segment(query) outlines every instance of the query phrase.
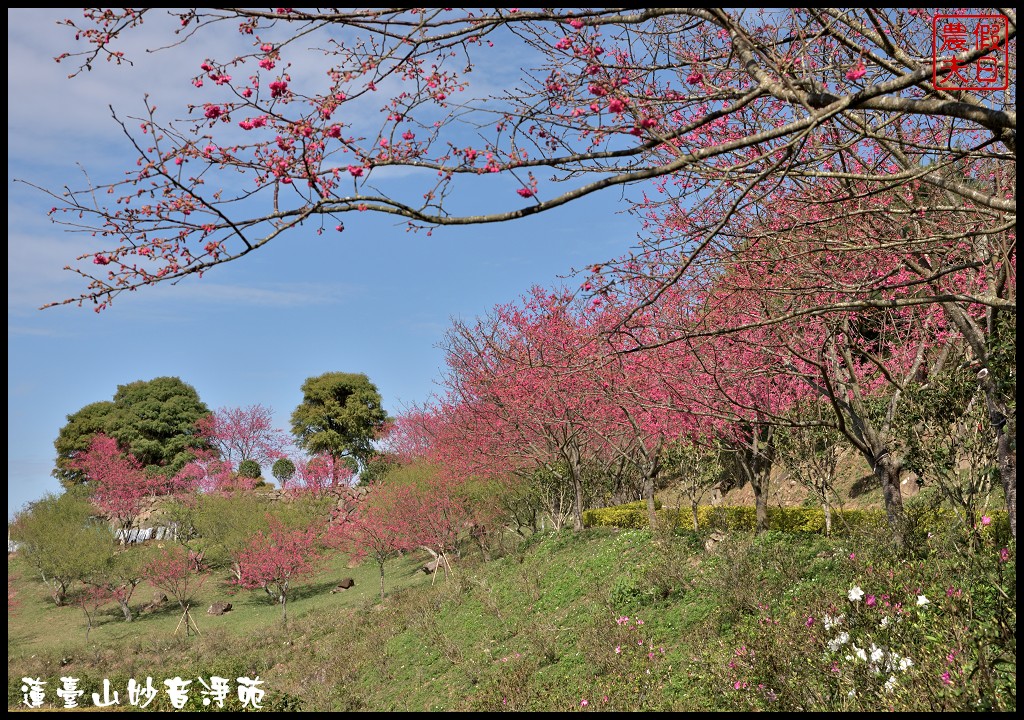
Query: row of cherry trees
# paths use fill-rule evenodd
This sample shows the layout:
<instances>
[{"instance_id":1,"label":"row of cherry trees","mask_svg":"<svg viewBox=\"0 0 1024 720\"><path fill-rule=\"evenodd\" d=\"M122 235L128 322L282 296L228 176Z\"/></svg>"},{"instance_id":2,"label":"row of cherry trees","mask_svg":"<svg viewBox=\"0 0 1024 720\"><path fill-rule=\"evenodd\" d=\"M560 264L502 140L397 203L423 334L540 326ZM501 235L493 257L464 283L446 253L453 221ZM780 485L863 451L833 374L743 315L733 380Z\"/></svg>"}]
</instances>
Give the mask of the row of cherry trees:
<instances>
[{"instance_id":1,"label":"row of cherry trees","mask_svg":"<svg viewBox=\"0 0 1024 720\"><path fill-rule=\"evenodd\" d=\"M1001 484L1015 535L1014 364L1015 234L998 215L919 185L888 193L873 193L860 182L819 183L804 192L784 192L694 261L683 240L691 221L680 207L658 218L666 242L593 271L578 290L535 288L517 303L499 306L481 320L454 323L447 336L447 394L405 420L422 428L404 441L415 452L430 454L457 476L513 477L525 482L546 471L562 478L577 530L588 499L587 468L606 478L626 463L638 478L654 524L654 487L669 449L680 444L706 446L713 441L726 450L738 475L755 490L758 527L765 528L768 482L783 434L831 429L863 457L877 479L896 539L903 538L904 512L900 486L911 464L924 483L941 472L917 461L925 434L929 443L963 430L959 421L975 406L985 407L975 420L988 448L988 463L975 471ZM952 377L967 375L967 385L923 431L918 403ZM1013 192L1014 182L983 163L965 169L978 187L996 194ZM953 468L965 459L953 446L945 462Z\"/></svg>"}]
</instances>

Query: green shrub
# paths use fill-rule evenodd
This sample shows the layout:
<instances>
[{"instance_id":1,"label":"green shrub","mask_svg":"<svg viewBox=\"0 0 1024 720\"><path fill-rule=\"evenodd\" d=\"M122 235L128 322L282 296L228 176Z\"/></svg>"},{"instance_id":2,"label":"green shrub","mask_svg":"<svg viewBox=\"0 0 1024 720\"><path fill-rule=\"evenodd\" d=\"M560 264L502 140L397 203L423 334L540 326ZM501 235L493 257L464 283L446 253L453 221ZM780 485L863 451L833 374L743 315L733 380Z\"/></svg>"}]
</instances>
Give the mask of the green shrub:
<instances>
[{"instance_id":1,"label":"green shrub","mask_svg":"<svg viewBox=\"0 0 1024 720\"><path fill-rule=\"evenodd\" d=\"M247 459L240 463L238 471L239 476L252 479L258 479L261 475L261 469L259 464L255 460Z\"/></svg>"},{"instance_id":2,"label":"green shrub","mask_svg":"<svg viewBox=\"0 0 1024 720\"><path fill-rule=\"evenodd\" d=\"M583 514L584 527L605 526L626 529L645 529L649 527L646 501L642 500L616 506L587 510ZM656 510L661 510L662 502L656 499L655 504Z\"/></svg>"}]
</instances>

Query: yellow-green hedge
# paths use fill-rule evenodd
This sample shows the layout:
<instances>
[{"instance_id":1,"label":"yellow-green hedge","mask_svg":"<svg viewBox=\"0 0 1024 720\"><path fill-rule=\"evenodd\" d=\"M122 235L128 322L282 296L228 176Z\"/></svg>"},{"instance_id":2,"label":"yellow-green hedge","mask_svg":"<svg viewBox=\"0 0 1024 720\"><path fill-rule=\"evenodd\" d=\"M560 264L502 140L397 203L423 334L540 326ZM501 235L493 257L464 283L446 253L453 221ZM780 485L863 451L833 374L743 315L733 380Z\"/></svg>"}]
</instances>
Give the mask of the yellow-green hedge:
<instances>
[{"instance_id":1,"label":"yellow-green hedge","mask_svg":"<svg viewBox=\"0 0 1024 720\"><path fill-rule=\"evenodd\" d=\"M616 527L626 529L641 529L649 527L646 501L642 500L620 505L594 509L584 511L583 516L584 527L603 526ZM657 511L661 510L662 502L656 499L655 506Z\"/></svg>"}]
</instances>

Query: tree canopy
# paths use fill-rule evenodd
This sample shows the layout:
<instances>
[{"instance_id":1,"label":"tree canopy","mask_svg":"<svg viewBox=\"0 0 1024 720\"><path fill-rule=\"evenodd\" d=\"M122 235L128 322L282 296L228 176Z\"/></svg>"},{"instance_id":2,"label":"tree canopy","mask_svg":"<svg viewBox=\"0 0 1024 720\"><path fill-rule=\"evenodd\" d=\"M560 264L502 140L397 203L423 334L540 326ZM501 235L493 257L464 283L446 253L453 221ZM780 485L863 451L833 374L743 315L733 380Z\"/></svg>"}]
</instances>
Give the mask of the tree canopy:
<instances>
[{"instance_id":1,"label":"tree canopy","mask_svg":"<svg viewBox=\"0 0 1024 720\"><path fill-rule=\"evenodd\" d=\"M329 372L319 376L309 378L302 384L303 400L291 415L292 432L297 445L313 455L328 454L334 461L335 472L339 472L347 460L349 464L355 463L355 469L362 468L374 452L372 442L384 427L387 419L379 391L366 375L361 373Z\"/></svg>"},{"instance_id":2,"label":"tree canopy","mask_svg":"<svg viewBox=\"0 0 1024 720\"><path fill-rule=\"evenodd\" d=\"M211 413L194 388L176 377L159 377L148 381L141 380L118 386L112 401L93 402L68 417L68 422L60 431L54 444L57 451L57 459L53 475L66 487L81 483L86 479L74 462L75 455L87 451L93 437L101 432L115 439L121 450L134 456L148 473L158 473L169 477L179 471L193 456L193 450L207 446L196 430L196 422Z\"/></svg>"},{"instance_id":3,"label":"tree canopy","mask_svg":"<svg viewBox=\"0 0 1024 720\"><path fill-rule=\"evenodd\" d=\"M59 495L49 494L30 504L16 515L10 529L11 538L19 543L19 552L40 574L58 606L64 604L68 589L73 581L88 577L99 569L112 553L115 546L114 535L110 527L98 517L95 507L82 491L70 490Z\"/></svg>"}]
</instances>

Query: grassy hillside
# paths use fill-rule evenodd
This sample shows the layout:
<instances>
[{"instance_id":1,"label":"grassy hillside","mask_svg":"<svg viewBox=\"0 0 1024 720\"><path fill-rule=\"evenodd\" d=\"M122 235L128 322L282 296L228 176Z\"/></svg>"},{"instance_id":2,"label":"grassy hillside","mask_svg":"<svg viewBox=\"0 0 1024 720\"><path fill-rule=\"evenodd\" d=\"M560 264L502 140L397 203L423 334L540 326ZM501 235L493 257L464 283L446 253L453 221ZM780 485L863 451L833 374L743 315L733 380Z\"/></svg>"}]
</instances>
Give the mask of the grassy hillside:
<instances>
[{"instance_id":1,"label":"grassy hillside","mask_svg":"<svg viewBox=\"0 0 1024 720\"><path fill-rule=\"evenodd\" d=\"M425 557L411 555L386 565L387 598L380 602L377 566L350 568L340 555L312 581L297 588L287 624L261 591L228 595L218 577L209 578L196 597L199 637L174 632L182 613L176 606L125 624L114 609L103 611L87 642L82 610L56 607L15 556L9 562L15 604L9 611L9 708L20 707L24 676L46 680L50 702L63 677L78 677L81 689L101 692L104 677L123 690L129 678L151 677L162 692L164 678L256 677L264 681L263 708L312 711L771 710L1015 710L1015 546L1008 545L995 524L971 532L947 526L924 530L930 520L922 515L920 541L912 551L890 552L883 536L863 534L834 539L808 534L732 535L718 542L693 534L653 539L648 532L602 528L534 536L486 564L470 550L455 563L455 576L431 578L418 569ZM226 616L212 617L202 611L213 601L225 599L235 606ZM354 589L332 595L329 590L345 575L357 580ZM149 708L171 709L163 691ZM139 605L151 598L152 588L139 588ZM198 692L192 693L190 708L203 710ZM234 696L225 705L238 709Z\"/></svg>"}]
</instances>

